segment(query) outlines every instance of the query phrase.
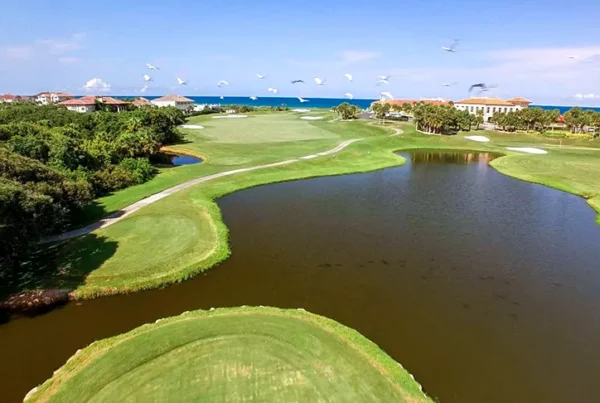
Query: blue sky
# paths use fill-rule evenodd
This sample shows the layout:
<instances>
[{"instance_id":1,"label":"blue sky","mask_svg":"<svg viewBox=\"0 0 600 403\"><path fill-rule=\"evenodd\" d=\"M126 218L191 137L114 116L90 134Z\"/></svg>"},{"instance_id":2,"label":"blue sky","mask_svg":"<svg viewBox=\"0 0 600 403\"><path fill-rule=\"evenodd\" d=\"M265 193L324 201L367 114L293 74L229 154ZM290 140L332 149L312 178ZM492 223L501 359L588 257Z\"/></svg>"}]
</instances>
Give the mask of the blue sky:
<instances>
[{"instance_id":1,"label":"blue sky","mask_svg":"<svg viewBox=\"0 0 600 403\"><path fill-rule=\"evenodd\" d=\"M600 1L581 0L572 7L563 1L541 0L370 1L239 1L102 1L98 2L29 0L3 3L0 19L0 93L29 94L44 90L63 90L76 94L95 93L138 95L145 84L141 74L149 73L154 80L144 94L155 95L173 92L190 95L219 95L268 96L267 87L277 88L280 96L341 97L348 91L358 98L376 98L383 89L375 86L378 75L391 75L390 84L384 88L398 98L441 97L457 100L466 97L469 84L480 82L499 85L490 95L503 97L524 96L540 103L600 105ZM454 37L461 40L455 53L444 52L441 46L450 44ZM325 86L316 86L312 81L313 75L328 79ZM188 87L177 87L176 76L189 79ZM144 66L148 62L160 67L159 72L150 72ZM219 90L216 85L219 80L227 80L231 85ZM257 80L256 73L270 73L267 80ZM289 80L303 78L307 84L291 84ZM355 81L349 82L342 76L351 72ZM447 82L458 82L454 87L442 87ZM93 77L92 88L83 88Z\"/></svg>"}]
</instances>

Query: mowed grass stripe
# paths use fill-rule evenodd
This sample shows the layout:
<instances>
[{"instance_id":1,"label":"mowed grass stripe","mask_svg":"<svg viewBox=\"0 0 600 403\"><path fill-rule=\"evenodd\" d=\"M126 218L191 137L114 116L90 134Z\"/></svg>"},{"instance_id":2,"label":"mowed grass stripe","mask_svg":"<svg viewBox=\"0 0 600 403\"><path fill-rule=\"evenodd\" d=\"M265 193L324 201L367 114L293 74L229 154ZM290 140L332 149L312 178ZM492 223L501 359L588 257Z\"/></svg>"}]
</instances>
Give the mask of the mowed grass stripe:
<instances>
[{"instance_id":1,"label":"mowed grass stripe","mask_svg":"<svg viewBox=\"0 0 600 403\"><path fill-rule=\"evenodd\" d=\"M252 400L270 402L340 401L347 402L391 401L398 402L431 402L421 391L420 387L403 368L375 345L355 331L329 319L302 311L261 308L231 308L192 312L135 329L131 332L95 343L74 356L33 394L33 400L46 402L95 401L209 401L232 402Z\"/></svg>"}]
</instances>

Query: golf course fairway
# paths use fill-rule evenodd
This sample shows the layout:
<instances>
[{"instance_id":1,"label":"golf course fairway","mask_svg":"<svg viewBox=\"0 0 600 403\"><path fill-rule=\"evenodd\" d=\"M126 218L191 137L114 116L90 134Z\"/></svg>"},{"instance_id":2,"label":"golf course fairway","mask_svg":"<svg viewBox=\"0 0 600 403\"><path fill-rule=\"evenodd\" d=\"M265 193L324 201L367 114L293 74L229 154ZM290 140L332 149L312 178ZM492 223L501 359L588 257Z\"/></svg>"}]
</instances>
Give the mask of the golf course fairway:
<instances>
[{"instance_id":1,"label":"golf course fairway","mask_svg":"<svg viewBox=\"0 0 600 403\"><path fill-rule=\"evenodd\" d=\"M263 307L242 307L190 312L139 327L128 333L99 341L78 352L46 382L28 394L26 401L39 402L125 402L129 401L162 402L216 401L221 402L257 401L264 402L431 402L408 372L375 345L355 331L329 319L300 310L287 310Z\"/></svg>"}]
</instances>

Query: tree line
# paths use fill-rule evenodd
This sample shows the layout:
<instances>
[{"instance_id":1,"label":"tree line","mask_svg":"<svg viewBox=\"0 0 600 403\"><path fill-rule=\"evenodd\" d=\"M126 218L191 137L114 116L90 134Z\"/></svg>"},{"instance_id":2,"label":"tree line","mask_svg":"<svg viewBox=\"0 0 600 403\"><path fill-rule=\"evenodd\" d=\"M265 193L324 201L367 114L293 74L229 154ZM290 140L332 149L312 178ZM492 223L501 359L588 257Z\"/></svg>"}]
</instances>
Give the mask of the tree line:
<instances>
[{"instance_id":1,"label":"tree line","mask_svg":"<svg viewBox=\"0 0 600 403\"><path fill-rule=\"evenodd\" d=\"M556 126L559 122L560 114L559 110L545 110L537 108L526 108L515 112L497 113L492 117L492 121L503 130L513 132L519 130L523 130L527 131L534 130L542 133ZM595 137L600 127L600 113L593 110L583 110L579 107L574 107L567 111L563 116L563 124L573 133L582 133L592 131Z\"/></svg>"},{"instance_id":2,"label":"tree line","mask_svg":"<svg viewBox=\"0 0 600 403\"><path fill-rule=\"evenodd\" d=\"M70 226L76 213L96 197L109 192L147 181L155 174L155 169L149 160L157 155L162 145L178 142L183 138L177 127L185 121L183 113L175 108L160 108L146 107L135 110L116 113L99 111L86 115L50 105L23 104L0 104L0 275L3 268L14 268L33 245L43 236L65 230Z\"/></svg>"}]
</instances>

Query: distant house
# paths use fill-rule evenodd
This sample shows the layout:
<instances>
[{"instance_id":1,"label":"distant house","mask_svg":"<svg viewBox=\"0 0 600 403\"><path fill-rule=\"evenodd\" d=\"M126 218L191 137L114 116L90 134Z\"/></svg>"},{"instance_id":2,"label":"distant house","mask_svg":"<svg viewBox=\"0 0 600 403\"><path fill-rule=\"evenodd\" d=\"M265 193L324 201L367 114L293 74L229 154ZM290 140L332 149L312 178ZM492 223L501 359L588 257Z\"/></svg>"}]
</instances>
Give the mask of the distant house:
<instances>
[{"instance_id":1,"label":"distant house","mask_svg":"<svg viewBox=\"0 0 600 403\"><path fill-rule=\"evenodd\" d=\"M374 103L380 103L401 106L405 104L414 105L421 102L427 104L439 106L448 106L452 105L451 101L446 100L442 99L432 99L425 98L417 100L404 99L384 100L376 101L371 104L371 108Z\"/></svg>"},{"instance_id":2,"label":"distant house","mask_svg":"<svg viewBox=\"0 0 600 403\"><path fill-rule=\"evenodd\" d=\"M82 113L87 113L95 111L96 107L96 96L86 96L78 99L71 99L60 102L58 105L65 106L69 110Z\"/></svg>"},{"instance_id":3,"label":"distant house","mask_svg":"<svg viewBox=\"0 0 600 403\"><path fill-rule=\"evenodd\" d=\"M132 105L136 106L136 107L151 106L153 105L149 100L143 97L142 97L135 99L132 103Z\"/></svg>"},{"instance_id":4,"label":"distant house","mask_svg":"<svg viewBox=\"0 0 600 403\"><path fill-rule=\"evenodd\" d=\"M195 104L193 100L179 95L171 94L152 100L151 103L159 107L175 107L181 110L187 110Z\"/></svg>"},{"instance_id":5,"label":"distant house","mask_svg":"<svg viewBox=\"0 0 600 403\"><path fill-rule=\"evenodd\" d=\"M112 97L102 96L85 96L78 99L70 99L58 103L58 105L64 106L69 110L82 113L87 113L95 111L97 104L101 104L108 105L110 109L119 112L124 109L128 104L128 103Z\"/></svg>"},{"instance_id":6,"label":"distant house","mask_svg":"<svg viewBox=\"0 0 600 403\"><path fill-rule=\"evenodd\" d=\"M53 103L57 103L65 101L73 98L73 96L69 94L62 92L43 92L35 95L34 97L35 101L41 104L45 105Z\"/></svg>"},{"instance_id":7,"label":"distant house","mask_svg":"<svg viewBox=\"0 0 600 403\"><path fill-rule=\"evenodd\" d=\"M0 95L0 103L9 103L26 101L30 99L31 98L27 96L23 96L8 94L3 94L5 95Z\"/></svg>"},{"instance_id":8,"label":"distant house","mask_svg":"<svg viewBox=\"0 0 600 403\"><path fill-rule=\"evenodd\" d=\"M503 100L499 98L487 97L472 97L456 102L455 104L455 108L462 111L467 111L471 114L476 115L478 111L482 111L484 120L485 122L489 122L494 114L498 112L506 113L509 112L515 112L522 109L527 108L532 101L520 97L509 100Z\"/></svg>"}]
</instances>

